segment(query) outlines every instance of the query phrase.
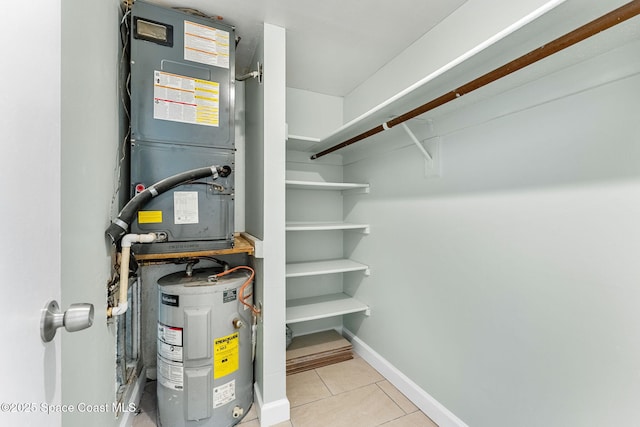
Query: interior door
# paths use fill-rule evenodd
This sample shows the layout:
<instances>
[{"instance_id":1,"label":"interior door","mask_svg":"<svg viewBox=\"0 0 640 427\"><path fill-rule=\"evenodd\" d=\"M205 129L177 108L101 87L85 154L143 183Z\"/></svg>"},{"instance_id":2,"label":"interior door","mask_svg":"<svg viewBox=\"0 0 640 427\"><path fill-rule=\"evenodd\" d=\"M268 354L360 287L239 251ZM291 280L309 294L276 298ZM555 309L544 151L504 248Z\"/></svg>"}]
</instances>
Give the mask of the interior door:
<instances>
[{"instance_id":1,"label":"interior door","mask_svg":"<svg viewBox=\"0 0 640 427\"><path fill-rule=\"evenodd\" d=\"M0 277L1 288L0 306L3 348L0 352L0 426L60 426L62 408L58 406L61 400L60 369L60 332L50 343L43 343L40 334L41 311L50 300L60 301L60 245L61 241L60 204L60 0L38 0L34 2L10 2L3 5L5 16L12 16L0 26L4 60L0 72L3 89L3 100L0 104L0 129L2 133L0 147Z\"/></svg>"}]
</instances>

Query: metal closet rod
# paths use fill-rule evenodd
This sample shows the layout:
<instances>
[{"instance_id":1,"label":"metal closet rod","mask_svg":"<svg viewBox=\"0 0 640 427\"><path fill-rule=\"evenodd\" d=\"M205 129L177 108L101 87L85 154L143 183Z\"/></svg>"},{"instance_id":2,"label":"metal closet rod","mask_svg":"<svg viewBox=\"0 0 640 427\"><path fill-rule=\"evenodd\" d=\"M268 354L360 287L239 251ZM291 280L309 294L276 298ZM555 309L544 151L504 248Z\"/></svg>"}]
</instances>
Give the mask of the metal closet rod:
<instances>
[{"instance_id":1,"label":"metal closet rod","mask_svg":"<svg viewBox=\"0 0 640 427\"><path fill-rule=\"evenodd\" d=\"M640 14L640 0L634 0L554 40L519 57L514 60L479 77L463 85L410 111L347 140L311 156L313 160L353 144L409 120L502 78L588 38Z\"/></svg>"}]
</instances>

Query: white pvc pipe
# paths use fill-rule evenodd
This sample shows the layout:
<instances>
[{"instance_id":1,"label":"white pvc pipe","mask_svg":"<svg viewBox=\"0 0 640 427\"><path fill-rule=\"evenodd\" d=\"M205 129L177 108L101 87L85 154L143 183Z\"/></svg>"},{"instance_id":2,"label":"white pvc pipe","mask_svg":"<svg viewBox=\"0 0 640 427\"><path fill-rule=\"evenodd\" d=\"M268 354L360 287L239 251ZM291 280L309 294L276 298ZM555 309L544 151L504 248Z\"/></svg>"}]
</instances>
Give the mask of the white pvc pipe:
<instances>
[{"instance_id":1,"label":"white pvc pipe","mask_svg":"<svg viewBox=\"0 0 640 427\"><path fill-rule=\"evenodd\" d=\"M126 312L128 308L128 303L127 299L128 293L129 269L130 251L132 243L150 243L156 240L157 236L155 233L149 233L147 234L128 234L123 237L121 241L122 250L120 264L120 279L119 277L120 289L118 303L117 307L109 308L108 311L108 317L117 316Z\"/></svg>"}]
</instances>

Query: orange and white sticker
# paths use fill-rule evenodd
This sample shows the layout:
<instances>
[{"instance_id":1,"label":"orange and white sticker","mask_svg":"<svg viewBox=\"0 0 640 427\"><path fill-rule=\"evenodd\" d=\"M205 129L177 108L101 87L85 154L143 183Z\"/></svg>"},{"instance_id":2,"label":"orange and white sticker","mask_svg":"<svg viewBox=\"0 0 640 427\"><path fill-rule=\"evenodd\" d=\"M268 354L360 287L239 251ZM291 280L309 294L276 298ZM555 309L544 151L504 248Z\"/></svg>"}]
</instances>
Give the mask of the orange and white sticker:
<instances>
[{"instance_id":1,"label":"orange and white sticker","mask_svg":"<svg viewBox=\"0 0 640 427\"><path fill-rule=\"evenodd\" d=\"M220 86L218 82L192 78L154 70L154 110L153 115L154 119L164 120L219 127L219 98Z\"/></svg>"},{"instance_id":2,"label":"orange and white sticker","mask_svg":"<svg viewBox=\"0 0 640 427\"><path fill-rule=\"evenodd\" d=\"M230 37L229 32L189 21L184 21L184 59L187 60L228 69L230 60L229 55Z\"/></svg>"}]
</instances>

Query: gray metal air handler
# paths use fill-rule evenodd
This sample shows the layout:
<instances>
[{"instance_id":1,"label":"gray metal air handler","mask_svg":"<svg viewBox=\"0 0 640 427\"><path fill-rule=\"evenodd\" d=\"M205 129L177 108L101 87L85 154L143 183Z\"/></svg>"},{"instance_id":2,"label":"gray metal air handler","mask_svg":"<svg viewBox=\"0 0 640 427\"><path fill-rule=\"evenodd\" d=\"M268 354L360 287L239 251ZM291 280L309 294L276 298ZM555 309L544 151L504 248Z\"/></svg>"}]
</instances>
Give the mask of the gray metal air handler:
<instances>
[{"instance_id":1,"label":"gray metal air handler","mask_svg":"<svg viewBox=\"0 0 640 427\"><path fill-rule=\"evenodd\" d=\"M235 166L234 115L235 71L235 29L219 21L137 0L133 5L131 17L131 117L130 194L132 198L155 183L175 174L212 165L227 166L231 174L196 179L170 189L145 203L136 214L130 226L133 233L157 233L164 237L163 241L135 247L136 253L169 253L206 250L232 247L234 243L234 174Z\"/></svg>"}]
</instances>

